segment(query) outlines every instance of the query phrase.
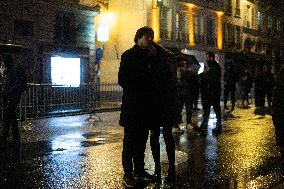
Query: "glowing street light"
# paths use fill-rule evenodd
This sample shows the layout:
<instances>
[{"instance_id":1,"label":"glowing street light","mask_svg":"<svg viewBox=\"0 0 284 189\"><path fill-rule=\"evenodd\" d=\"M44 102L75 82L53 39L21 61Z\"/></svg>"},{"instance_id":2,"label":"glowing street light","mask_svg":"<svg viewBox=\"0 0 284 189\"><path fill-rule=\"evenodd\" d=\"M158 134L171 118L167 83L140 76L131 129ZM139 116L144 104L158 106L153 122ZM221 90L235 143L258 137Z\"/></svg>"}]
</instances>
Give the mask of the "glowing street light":
<instances>
[{"instance_id":1,"label":"glowing street light","mask_svg":"<svg viewBox=\"0 0 284 189\"><path fill-rule=\"evenodd\" d=\"M109 41L110 33L110 28L111 26L114 22L114 15L108 12L105 12L98 15L97 37L97 39L98 41L103 42Z\"/></svg>"}]
</instances>

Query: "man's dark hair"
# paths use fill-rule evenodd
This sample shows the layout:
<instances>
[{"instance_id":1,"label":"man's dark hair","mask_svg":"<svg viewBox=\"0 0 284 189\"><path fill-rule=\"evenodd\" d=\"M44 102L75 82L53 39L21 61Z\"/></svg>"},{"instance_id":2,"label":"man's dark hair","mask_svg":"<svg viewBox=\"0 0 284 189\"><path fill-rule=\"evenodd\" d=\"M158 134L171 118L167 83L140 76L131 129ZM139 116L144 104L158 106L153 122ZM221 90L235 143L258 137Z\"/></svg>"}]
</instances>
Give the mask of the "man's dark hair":
<instances>
[{"instance_id":1,"label":"man's dark hair","mask_svg":"<svg viewBox=\"0 0 284 189\"><path fill-rule=\"evenodd\" d=\"M145 27L140 28L137 30L135 35L134 42L136 43L139 41L137 40L141 38L145 35L146 35L153 38L154 37L154 33L153 29L147 26L143 26Z\"/></svg>"},{"instance_id":2,"label":"man's dark hair","mask_svg":"<svg viewBox=\"0 0 284 189\"><path fill-rule=\"evenodd\" d=\"M210 52L205 53L210 57L208 58L213 58L215 61L215 56L214 52L208 51Z\"/></svg>"}]
</instances>

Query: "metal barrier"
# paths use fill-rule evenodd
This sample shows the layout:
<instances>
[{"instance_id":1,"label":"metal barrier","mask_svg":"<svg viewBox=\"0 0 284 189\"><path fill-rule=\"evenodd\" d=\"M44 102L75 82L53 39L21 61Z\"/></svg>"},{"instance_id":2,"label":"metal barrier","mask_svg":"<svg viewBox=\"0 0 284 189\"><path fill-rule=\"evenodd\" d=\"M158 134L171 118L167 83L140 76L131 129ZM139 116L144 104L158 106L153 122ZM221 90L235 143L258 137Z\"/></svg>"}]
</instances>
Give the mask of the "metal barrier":
<instances>
[{"instance_id":1,"label":"metal barrier","mask_svg":"<svg viewBox=\"0 0 284 189\"><path fill-rule=\"evenodd\" d=\"M59 85L43 84L37 84L29 83L27 89L22 96L20 104L18 108L18 118L21 120L25 120L33 118L37 118L60 115L67 115L74 114L89 113L102 110L106 110L119 109L120 107L122 96L122 88L117 84L111 83L89 84L84 84L77 87ZM2 112L3 115L3 109Z\"/></svg>"}]
</instances>

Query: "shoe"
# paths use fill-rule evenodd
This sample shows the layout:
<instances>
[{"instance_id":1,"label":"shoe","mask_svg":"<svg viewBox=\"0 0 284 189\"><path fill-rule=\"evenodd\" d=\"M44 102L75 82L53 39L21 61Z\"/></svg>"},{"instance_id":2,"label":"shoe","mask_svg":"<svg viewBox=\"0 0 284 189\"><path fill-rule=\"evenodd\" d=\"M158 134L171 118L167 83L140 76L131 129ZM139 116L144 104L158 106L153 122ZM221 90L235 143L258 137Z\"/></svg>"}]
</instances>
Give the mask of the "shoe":
<instances>
[{"instance_id":1,"label":"shoe","mask_svg":"<svg viewBox=\"0 0 284 189\"><path fill-rule=\"evenodd\" d=\"M155 175L152 175L147 172L145 170L139 173L134 173L134 178L138 180L147 181L151 181L155 180Z\"/></svg>"},{"instance_id":2,"label":"shoe","mask_svg":"<svg viewBox=\"0 0 284 189\"><path fill-rule=\"evenodd\" d=\"M135 180L133 176L134 175L128 176L124 175L123 178L123 183L126 187L130 188L134 188L136 183L135 184Z\"/></svg>"},{"instance_id":3,"label":"shoe","mask_svg":"<svg viewBox=\"0 0 284 189\"><path fill-rule=\"evenodd\" d=\"M212 132L212 133L216 134L220 134L222 131L221 127L217 127L213 129Z\"/></svg>"}]
</instances>

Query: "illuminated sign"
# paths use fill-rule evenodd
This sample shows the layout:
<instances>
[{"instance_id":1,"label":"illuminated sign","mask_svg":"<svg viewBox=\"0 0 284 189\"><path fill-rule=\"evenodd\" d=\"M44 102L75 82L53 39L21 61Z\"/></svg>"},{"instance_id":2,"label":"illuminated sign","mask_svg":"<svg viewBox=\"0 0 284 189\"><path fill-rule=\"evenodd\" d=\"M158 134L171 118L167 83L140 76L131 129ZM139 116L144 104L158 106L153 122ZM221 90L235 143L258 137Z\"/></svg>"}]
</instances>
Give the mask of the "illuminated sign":
<instances>
[{"instance_id":1,"label":"illuminated sign","mask_svg":"<svg viewBox=\"0 0 284 189\"><path fill-rule=\"evenodd\" d=\"M67 86L74 87L79 87L81 82L81 67L80 58L73 58L55 57L51 57L51 76L52 84L55 85L61 85L61 87Z\"/></svg>"}]
</instances>

